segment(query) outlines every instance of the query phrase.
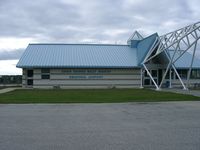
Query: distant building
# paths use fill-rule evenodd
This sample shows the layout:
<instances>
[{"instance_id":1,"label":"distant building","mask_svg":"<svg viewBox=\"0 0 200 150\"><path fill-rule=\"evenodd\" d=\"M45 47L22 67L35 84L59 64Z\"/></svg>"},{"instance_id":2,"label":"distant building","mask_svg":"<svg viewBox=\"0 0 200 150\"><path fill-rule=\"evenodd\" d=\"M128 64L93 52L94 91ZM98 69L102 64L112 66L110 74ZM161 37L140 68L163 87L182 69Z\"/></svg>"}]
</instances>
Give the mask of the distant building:
<instances>
[{"instance_id":1,"label":"distant building","mask_svg":"<svg viewBox=\"0 0 200 150\"><path fill-rule=\"evenodd\" d=\"M160 36L156 33L144 38L136 31L129 39L126 45L98 44L29 44L17 65L18 67L23 69L23 74L22 83L24 87L43 88L114 88L112 87L120 88L145 87L152 87L155 85L147 73L142 64L146 56L149 52L156 39ZM169 61L165 55L162 53L158 56L147 65L154 80L158 85L161 81L167 66L166 65ZM192 54L186 52L175 64L177 70L184 83L187 78L190 64L187 60L192 58ZM200 60L195 56L192 67L190 85L197 83L200 83ZM174 71L170 70L172 71L167 73L163 86L169 87L169 81L174 86L181 86Z\"/></svg>"}]
</instances>

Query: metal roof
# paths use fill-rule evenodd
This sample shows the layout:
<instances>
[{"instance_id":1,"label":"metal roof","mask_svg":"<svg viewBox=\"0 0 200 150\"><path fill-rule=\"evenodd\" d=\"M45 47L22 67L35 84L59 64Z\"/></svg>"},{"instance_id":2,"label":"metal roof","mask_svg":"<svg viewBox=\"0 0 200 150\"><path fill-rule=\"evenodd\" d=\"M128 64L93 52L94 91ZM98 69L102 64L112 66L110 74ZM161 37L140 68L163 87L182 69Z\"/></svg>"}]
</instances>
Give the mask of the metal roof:
<instances>
[{"instance_id":1,"label":"metal roof","mask_svg":"<svg viewBox=\"0 0 200 150\"><path fill-rule=\"evenodd\" d=\"M138 65L141 65L141 63L145 58L145 57L154 43L156 39L158 36L158 34L156 33L153 34L145 38L141 41L138 43L137 50L138 48L137 53L138 61Z\"/></svg>"},{"instance_id":2,"label":"metal roof","mask_svg":"<svg viewBox=\"0 0 200 150\"><path fill-rule=\"evenodd\" d=\"M191 64L192 56L193 55L188 52L185 52L175 63L176 68L184 68L182 69L187 68L189 68ZM193 69L198 68L199 70L200 66L200 59L199 59L196 57L194 57L194 59L193 63L192 68L195 68ZM171 49L169 52L170 52L170 56L172 57L173 53ZM175 54L175 58L179 57L178 56L178 55L176 56Z\"/></svg>"},{"instance_id":3,"label":"metal roof","mask_svg":"<svg viewBox=\"0 0 200 150\"><path fill-rule=\"evenodd\" d=\"M159 34L155 33L145 38L138 43L137 48L134 48L129 45L122 45L100 44L29 44L29 45L19 61L16 67L23 68L128 68L141 67L141 63L144 59L158 35ZM186 52L174 65L178 68L189 68L192 57L190 53ZM200 61L198 58L194 58L193 68L200 68Z\"/></svg>"},{"instance_id":4,"label":"metal roof","mask_svg":"<svg viewBox=\"0 0 200 150\"><path fill-rule=\"evenodd\" d=\"M137 49L131 48L127 45L119 45L97 44L29 44L29 45L19 61L16 67L23 68L60 68L64 68L68 67L71 68L130 68L137 67Z\"/></svg>"}]
</instances>

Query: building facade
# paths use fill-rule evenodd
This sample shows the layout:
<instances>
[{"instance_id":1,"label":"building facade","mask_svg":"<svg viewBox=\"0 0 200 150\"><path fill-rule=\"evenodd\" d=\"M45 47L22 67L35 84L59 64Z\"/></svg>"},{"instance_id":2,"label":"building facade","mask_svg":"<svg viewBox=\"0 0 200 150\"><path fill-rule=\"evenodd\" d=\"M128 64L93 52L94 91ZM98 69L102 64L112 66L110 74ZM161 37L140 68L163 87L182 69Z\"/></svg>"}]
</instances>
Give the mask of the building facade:
<instances>
[{"instance_id":1,"label":"building facade","mask_svg":"<svg viewBox=\"0 0 200 150\"><path fill-rule=\"evenodd\" d=\"M16 66L23 69L23 74L22 81L23 87L38 88L122 88L145 87L155 87L155 81L158 85L161 82L169 61L165 53L162 53L150 61L146 65L149 69L149 74L142 64L146 56L149 52L156 39L160 36L156 33L144 38L136 31L129 39L126 45L98 44L29 44L29 45ZM200 84L200 60L196 57L194 58L191 73L190 71L190 64L186 61L193 58L191 53L187 52L175 63L176 70L169 69L163 82L162 87L180 87L181 85L178 79L177 75L174 71L178 72L183 82L186 83L188 78L188 74L191 74L189 86L195 86L196 84ZM152 78L148 75L151 74Z\"/></svg>"},{"instance_id":2,"label":"building facade","mask_svg":"<svg viewBox=\"0 0 200 150\"><path fill-rule=\"evenodd\" d=\"M140 86L140 69L108 69L110 68L102 69L95 69L87 68L75 69L77 68L72 69L68 69L62 68L63 69L43 68L40 69L38 68L34 69L23 69L23 85L24 87L45 88L115 88L113 87L126 88L136 87Z\"/></svg>"}]
</instances>

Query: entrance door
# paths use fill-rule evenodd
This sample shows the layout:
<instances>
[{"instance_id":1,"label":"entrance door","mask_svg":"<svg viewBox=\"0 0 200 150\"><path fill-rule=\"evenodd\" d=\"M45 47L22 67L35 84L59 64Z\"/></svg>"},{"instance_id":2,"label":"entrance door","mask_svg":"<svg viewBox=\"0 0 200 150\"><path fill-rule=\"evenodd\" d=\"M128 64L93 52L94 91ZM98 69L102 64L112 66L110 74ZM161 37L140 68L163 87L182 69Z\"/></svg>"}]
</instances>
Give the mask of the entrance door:
<instances>
[{"instance_id":1,"label":"entrance door","mask_svg":"<svg viewBox=\"0 0 200 150\"><path fill-rule=\"evenodd\" d=\"M143 85L154 86L154 84L150 77L149 76L145 70L144 81L143 83L145 84ZM150 70L150 72L155 82L158 83L158 70L154 69L156 70Z\"/></svg>"},{"instance_id":2,"label":"entrance door","mask_svg":"<svg viewBox=\"0 0 200 150\"><path fill-rule=\"evenodd\" d=\"M162 80L162 75L163 77L162 73L162 69L159 69L158 72L158 84L160 84Z\"/></svg>"}]
</instances>

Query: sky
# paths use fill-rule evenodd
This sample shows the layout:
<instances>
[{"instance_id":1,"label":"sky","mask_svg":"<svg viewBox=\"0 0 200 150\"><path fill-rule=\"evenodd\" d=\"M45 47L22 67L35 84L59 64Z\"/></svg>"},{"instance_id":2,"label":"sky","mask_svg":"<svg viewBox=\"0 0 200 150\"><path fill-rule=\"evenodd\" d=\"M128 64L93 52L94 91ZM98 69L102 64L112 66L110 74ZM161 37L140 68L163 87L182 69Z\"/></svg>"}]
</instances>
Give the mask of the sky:
<instances>
[{"instance_id":1,"label":"sky","mask_svg":"<svg viewBox=\"0 0 200 150\"><path fill-rule=\"evenodd\" d=\"M160 35L164 34L184 26L200 21L199 17L200 11L200 0L158 0L154 1L150 0L32 0L0 0L0 74L21 74L21 69L16 69L15 65L29 43L99 43L122 44L126 44L127 40L136 29L144 36L147 36L156 32Z\"/></svg>"}]
</instances>

